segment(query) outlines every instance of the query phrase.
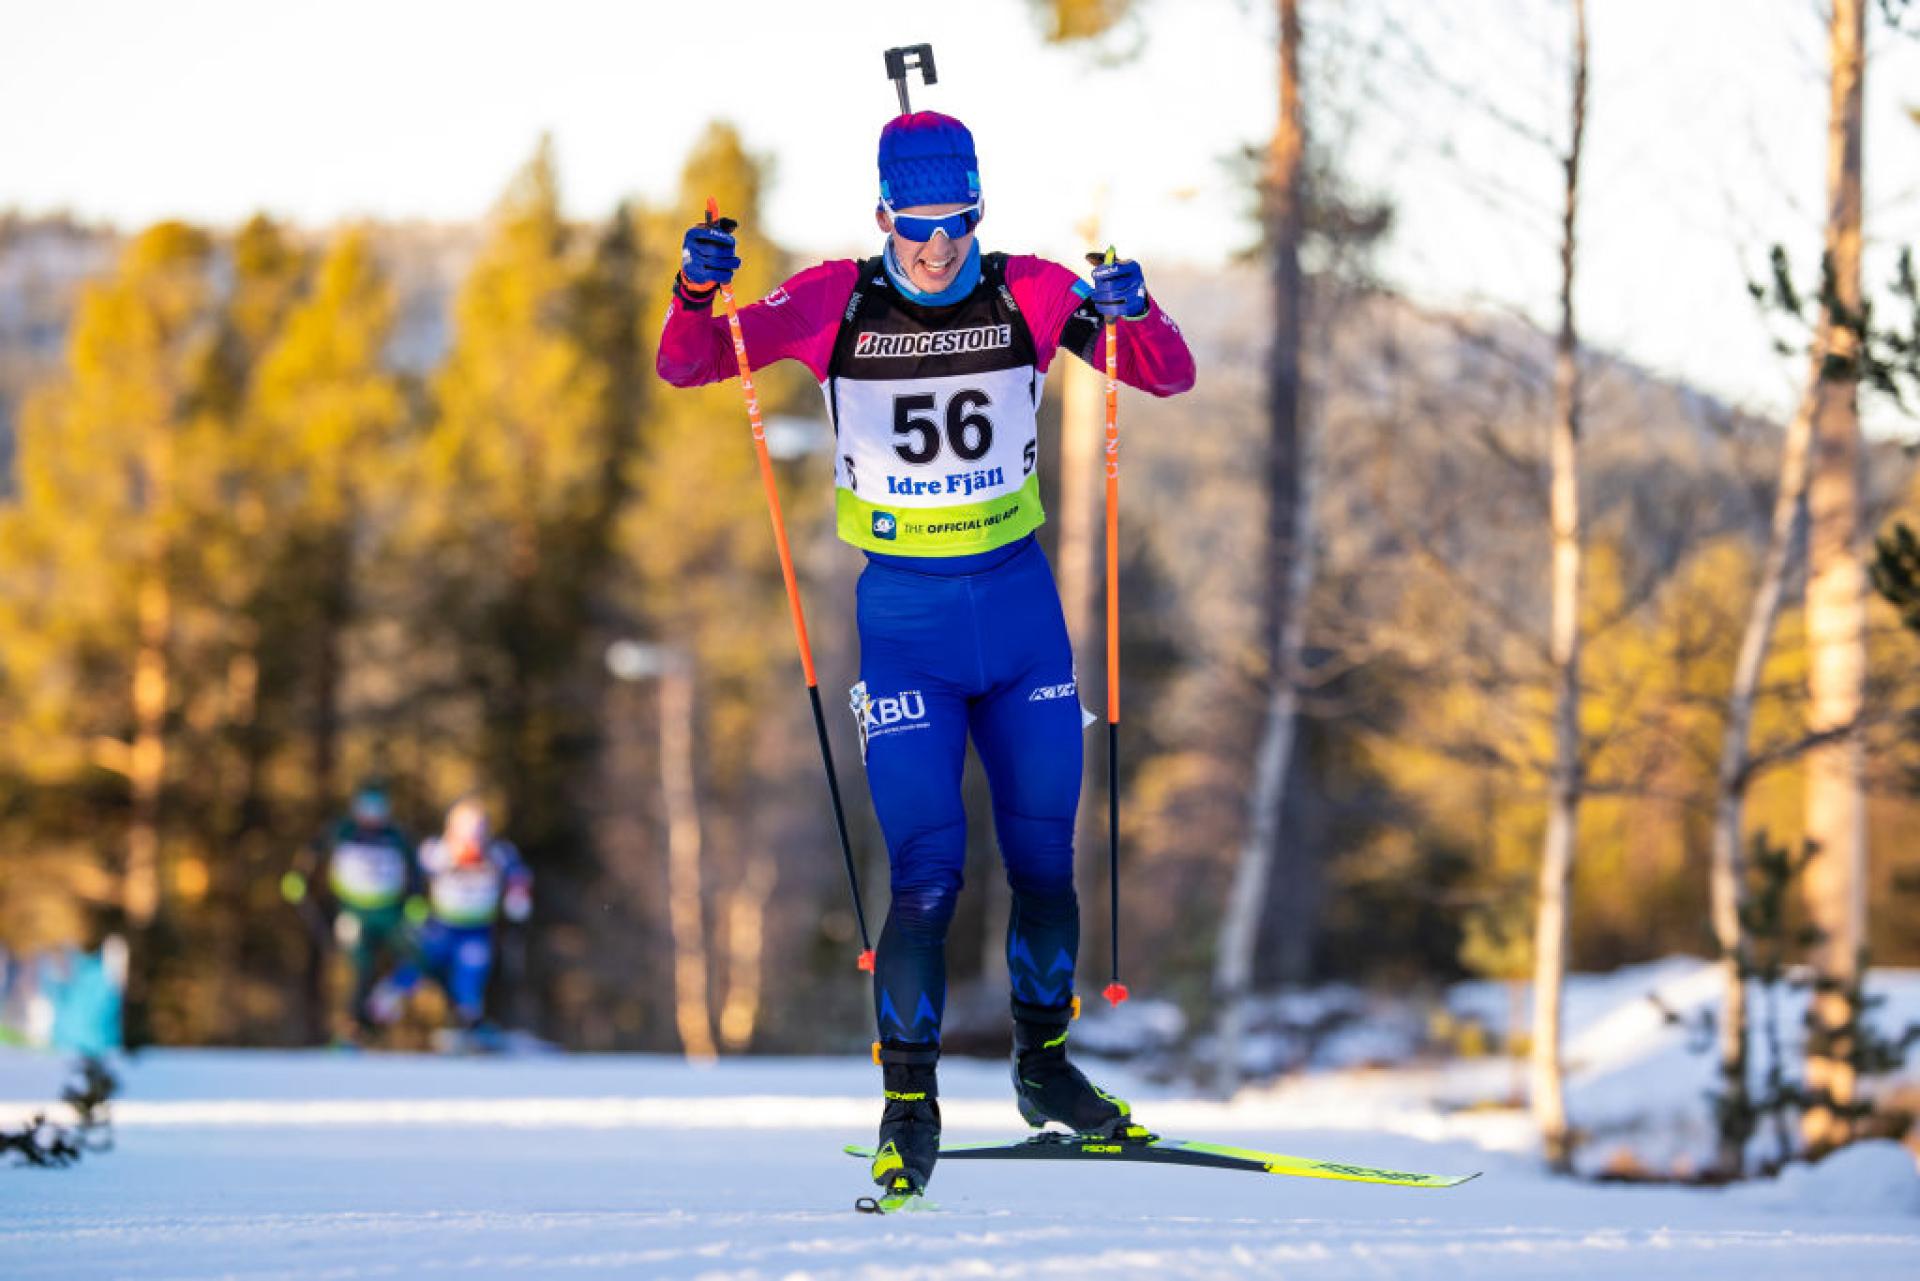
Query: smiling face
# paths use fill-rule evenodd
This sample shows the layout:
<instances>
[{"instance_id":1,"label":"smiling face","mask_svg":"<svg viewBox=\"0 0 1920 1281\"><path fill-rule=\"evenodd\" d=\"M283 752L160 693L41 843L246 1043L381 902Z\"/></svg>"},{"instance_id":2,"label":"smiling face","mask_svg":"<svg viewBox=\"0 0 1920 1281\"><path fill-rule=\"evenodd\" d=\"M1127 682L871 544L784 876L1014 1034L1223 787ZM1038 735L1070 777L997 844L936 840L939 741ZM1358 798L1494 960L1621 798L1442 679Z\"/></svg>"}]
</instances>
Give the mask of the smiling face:
<instances>
[{"instance_id":1,"label":"smiling face","mask_svg":"<svg viewBox=\"0 0 1920 1281\"><path fill-rule=\"evenodd\" d=\"M970 231L953 241L942 231L936 231L930 241L918 242L908 239L895 228L893 217L883 208L876 211L876 219L880 229L888 233L894 257L915 289L925 293L940 293L952 284L969 253L977 231ZM965 202L916 206L900 209L899 214L922 217L939 217L960 212L973 207Z\"/></svg>"}]
</instances>

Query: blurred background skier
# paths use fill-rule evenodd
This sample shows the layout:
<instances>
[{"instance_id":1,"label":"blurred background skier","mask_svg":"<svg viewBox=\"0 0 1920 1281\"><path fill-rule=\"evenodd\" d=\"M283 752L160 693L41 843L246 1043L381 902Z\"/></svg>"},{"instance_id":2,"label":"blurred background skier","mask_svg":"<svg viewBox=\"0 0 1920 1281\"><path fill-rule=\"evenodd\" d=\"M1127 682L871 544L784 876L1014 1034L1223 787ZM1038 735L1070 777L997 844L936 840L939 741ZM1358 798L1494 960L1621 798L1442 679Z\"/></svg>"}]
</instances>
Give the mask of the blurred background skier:
<instances>
[{"instance_id":1,"label":"blurred background skier","mask_svg":"<svg viewBox=\"0 0 1920 1281\"><path fill-rule=\"evenodd\" d=\"M486 993L493 966L497 920L520 924L530 916L532 878L514 845L494 834L483 802L466 797L449 808L442 833L421 843L418 860L427 885L425 917L410 959L376 988L369 1001L373 1016L383 1023L392 1023L423 976L432 978L444 991L466 1048L481 1048L489 1030L485 1023Z\"/></svg>"},{"instance_id":2,"label":"blurred background skier","mask_svg":"<svg viewBox=\"0 0 1920 1281\"><path fill-rule=\"evenodd\" d=\"M311 850L302 855L281 882L283 896L301 910L315 930L328 930L349 959L351 973L347 1011L355 1037L366 1038L378 1028L368 1002L378 980L399 965L408 949L409 913L415 922L425 919L425 902L418 897L422 885L411 842L392 820L390 798L385 785L368 779L355 788L347 814L332 831L320 853L325 865L324 892L316 893L309 881L318 858Z\"/></svg>"},{"instance_id":3,"label":"blurred background skier","mask_svg":"<svg viewBox=\"0 0 1920 1281\"><path fill-rule=\"evenodd\" d=\"M970 734L992 785L995 826L1013 896L1007 943L1014 1026L1014 1090L1024 1118L1110 1136L1136 1133L1127 1104L1092 1085L1066 1058L1079 930L1073 847L1082 765L1082 712L1059 594L1034 532L1041 522L1036 422L1045 372L1060 349L1103 370L1106 320L1118 319L1120 379L1160 397L1192 386L1194 362L1178 329L1147 294L1139 264L1120 260L1095 268L1091 287L1066 267L1028 255L983 254L975 234L985 211L973 138L958 119L920 111L895 117L880 134L877 225L887 238L878 257L825 262L800 273L739 314L751 366L797 359L821 382L836 433L837 533L869 556L858 587L859 680L851 692L873 799L889 848L892 904L877 949L874 995L885 1101L872 1174L888 1196L909 1200L925 1187L937 1157L940 1127L935 1071L946 990L944 943L961 885L967 833L960 781ZM725 219L690 228L657 356L658 373L675 386L693 387L738 375L728 322L712 312L716 290L741 264Z\"/></svg>"}]
</instances>

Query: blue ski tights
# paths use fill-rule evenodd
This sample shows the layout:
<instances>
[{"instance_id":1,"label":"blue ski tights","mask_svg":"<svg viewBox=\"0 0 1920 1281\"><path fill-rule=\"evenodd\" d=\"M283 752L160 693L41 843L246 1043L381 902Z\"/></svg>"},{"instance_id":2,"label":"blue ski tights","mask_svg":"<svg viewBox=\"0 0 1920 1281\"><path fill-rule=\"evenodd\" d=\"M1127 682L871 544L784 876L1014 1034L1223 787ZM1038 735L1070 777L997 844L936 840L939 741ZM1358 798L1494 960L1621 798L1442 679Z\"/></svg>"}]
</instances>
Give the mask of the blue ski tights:
<instances>
[{"instance_id":1,"label":"blue ski tights","mask_svg":"<svg viewBox=\"0 0 1920 1281\"><path fill-rule=\"evenodd\" d=\"M891 904L878 946L874 990L879 1035L885 1043L915 1045L938 1044L946 988L944 944L962 882L966 842L961 780L970 733L991 787L995 827L1013 899L1006 944L1013 998L1029 1006L1060 1007L1071 1001L1080 921L1073 882L1073 839L1083 760L1082 717L1067 630L1049 566L1037 543L1029 537L969 573L952 573L949 564L874 557L857 587L862 680L853 693L871 791L890 854Z\"/></svg>"}]
</instances>

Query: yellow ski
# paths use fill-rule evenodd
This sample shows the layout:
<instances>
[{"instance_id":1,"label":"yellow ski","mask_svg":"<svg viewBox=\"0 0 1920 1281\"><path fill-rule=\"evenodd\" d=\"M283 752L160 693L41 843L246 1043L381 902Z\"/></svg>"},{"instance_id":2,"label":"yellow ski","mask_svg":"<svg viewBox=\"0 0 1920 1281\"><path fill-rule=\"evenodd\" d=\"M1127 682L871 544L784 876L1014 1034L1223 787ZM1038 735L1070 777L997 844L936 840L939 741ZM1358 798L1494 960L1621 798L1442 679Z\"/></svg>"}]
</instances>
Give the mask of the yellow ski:
<instances>
[{"instance_id":1,"label":"yellow ski","mask_svg":"<svg viewBox=\"0 0 1920 1281\"><path fill-rule=\"evenodd\" d=\"M1424 1188L1454 1187L1479 1177L1479 1172L1455 1175L1412 1172L1295 1156L1197 1141L1165 1138L1114 1139L1049 1131L1018 1141L990 1143L966 1143L941 1147L941 1161L972 1159L1040 1159L1173 1164L1349 1182ZM849 1143L843 1151L870 1160L873 1148Z\"/></svg>"}]
</instances>

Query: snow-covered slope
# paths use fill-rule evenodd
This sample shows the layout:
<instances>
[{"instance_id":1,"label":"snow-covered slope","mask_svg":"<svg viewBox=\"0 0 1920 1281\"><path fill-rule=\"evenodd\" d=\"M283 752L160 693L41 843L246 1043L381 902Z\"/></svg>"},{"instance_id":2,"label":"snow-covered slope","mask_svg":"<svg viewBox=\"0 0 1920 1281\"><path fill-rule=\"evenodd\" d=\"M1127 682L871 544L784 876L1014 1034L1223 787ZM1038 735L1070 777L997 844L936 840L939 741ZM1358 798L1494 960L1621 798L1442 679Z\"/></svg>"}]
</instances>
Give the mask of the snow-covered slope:
<instances>
[{"instance_id":1,"label":"snow-covered slope","mask_svg":"<svg viewBox=\"0 0 1920 1281\"><path fill-rule=\"evenodd\" d=\"M1714 1150L1707 1096L1715 1086L1716 1065L1706 1022L1719 1009L1720 978L1715 966L1693 958L1669 958L1600 975L1577 975L1567 986L1567 1057L1569 1106L1577 1124L1592 1136L1583 1159L1596 1170L1618 1154L1629 1154L1642 1167L1666 1172L1699 1167ZM1766 1024L1770 1018L1789 1074L1796 1074L1804 1052L1805 991L1781 985L1769 1017L1767 993L1757 983L1749 987L1749 1008L1755 1021L1749 1064L1749 1086L1760 1091L1768 1062ZM1869 1017L1882 1034L1896 1035L1909 1024L1920 1024L1920 970L1881 968L1870 974L1866 992L1883 1002ZM1448 1003L1456 1013L1470 1014L1500 1031L1511 1013L1509 993L1490 984L1466 984L1453 989ZM1770 1161L1779 1155L1775 1137L1764 1130L1753 1139L1748 1154L1754 1161ZM1908 1084L1920 1076L1920 1063L1913 1064L1903 1079ZM1892 1083L1868 1081L1869 1093Z\"/></svg>"},{"instance_id":2,"label":"snow-covered slope","mask_svg":"<svg viewBox=\"0 0 1920 1281\"><path fill-rule=\"evenodd\" d=\"M1911 1276L1920 1250L1920 1181L1904 1149L1876 1144L1784 1181L1726 1192L1608 1187L1545 1178L1529 1153L1484 1147L1469 1118L1441 1116L1404 1073L1349 1074L1223 1106L1132 1087L1139 1115L1159 1128L1398 1168L1487 1171L1484 1178L1450 1192L1332 1184L1201 1170L1015 1163L948 1164L935 1178L943 1214L879 1219L850 1212L864 1172L838 1145L868 1135L876 1110L874 1069L857 1061L743 1060L700 1069L662 1058L437 1059L411 1056L162 1051L127 1068L116 1150L59 1173L0 1169L0 1274L10 1278L138 1277L331 1278L446 1276L799 1277L1466 1277L1789 1278L1843 1270L1850 1281ZM953 1062L942 1071L950 1133L960 1138L1017 1131L1001 1064ZM0 1055L0 1110L52 1096L64 1072L59 1062L11 1051Z\"/></svg>"}]
</instances>

